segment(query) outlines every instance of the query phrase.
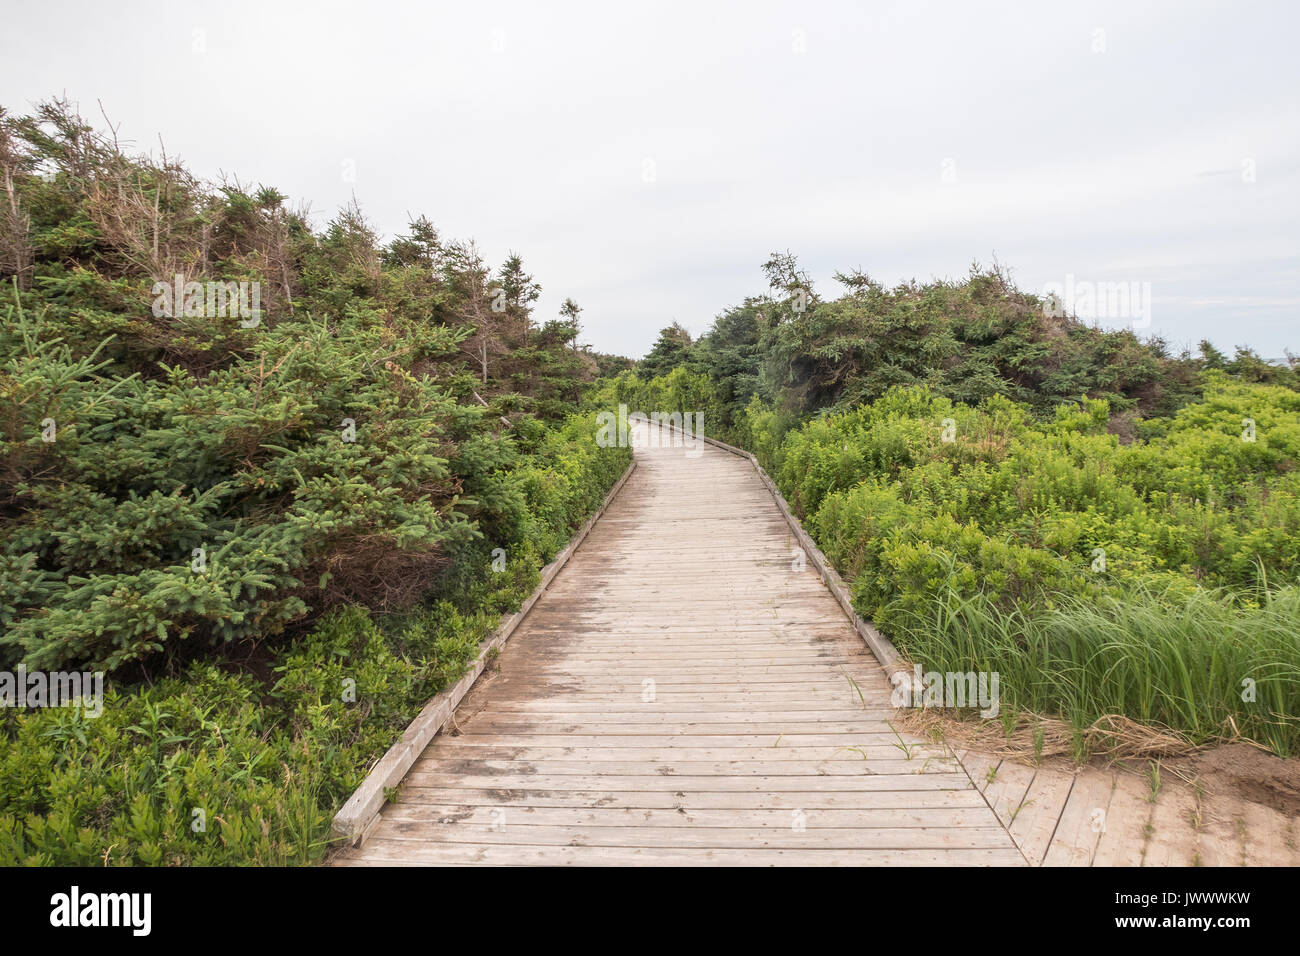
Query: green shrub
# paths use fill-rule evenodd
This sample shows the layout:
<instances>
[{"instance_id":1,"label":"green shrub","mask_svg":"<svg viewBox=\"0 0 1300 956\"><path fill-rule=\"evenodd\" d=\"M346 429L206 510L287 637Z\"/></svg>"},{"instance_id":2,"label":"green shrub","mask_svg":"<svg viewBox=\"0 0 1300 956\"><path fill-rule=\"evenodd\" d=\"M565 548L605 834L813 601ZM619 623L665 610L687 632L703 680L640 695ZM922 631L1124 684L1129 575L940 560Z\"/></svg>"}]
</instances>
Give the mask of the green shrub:
<instances>
[{"instance_id":1,"label":"green shrub","mask_svg":"<svg viewBox=\"0 0 1300 956\"><path fill-rule=\"evenodd\" d=\"M538 583L538 572L603 498L629 462L628 449L598 449L588 415L573 415L560 429L529 429L537 450L517 459L511 474L520 488L522 524L508 528L506 570L495 572L488 551L460 554L459 573L441 582L449 597L382 617L355 606L331 612L305 633L274 646L264 662L265 682L246 669L231 673L211 663L194 662L179 676L123 688L110 681L102 716L90 719L77 709L0 710L0 865L141 865L292 864L318 862L330 844L332 815L430 697L458 680L505 613L513 612ZM194 809L202 810L205 829L196 833Z\"/></svg>"}]
</instances>

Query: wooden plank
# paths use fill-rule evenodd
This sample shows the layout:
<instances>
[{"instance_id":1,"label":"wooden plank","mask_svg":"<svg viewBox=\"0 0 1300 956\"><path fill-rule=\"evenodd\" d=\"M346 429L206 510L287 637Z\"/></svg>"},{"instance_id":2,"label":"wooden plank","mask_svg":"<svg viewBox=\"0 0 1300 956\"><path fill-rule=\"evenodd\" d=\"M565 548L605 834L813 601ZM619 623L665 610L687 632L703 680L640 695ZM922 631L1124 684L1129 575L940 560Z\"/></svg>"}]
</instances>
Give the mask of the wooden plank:
<instances>
[{"instance_id":1,"label":"wooden plank","mask_svg":"<svg viewBox=\"0 0 1300 956\"><path fill-rule=\"evenodd\" d=\"M1043 860L1043 866L1091 866L1110 807L1111 796L1116 786L1113 773L1094 769L1090 769L1077 775Z\"/></svg>"},{"instance_id":2,"label":"wooden plank","mask_svg":"<svg viewBox=\"0 0 1300 956\"><path fill-rule=\"evenodd\" d=\"M353 865L413 865L564 866L865 866L888 867L949 865L964 866L1010 866L1023 864L1015 850L996 848L890 849L772 849L752 846L740 849L660 847L507 846L488 844L425 844L377 838L368 843L366 856L352 856L345 861Z\"/></svg>"},{"instance_id":3,"label":"wooden plank","mask_svg":"<svg viewBox=\"0 0 1300 956\"><path fill-rule=\"evenodd\" d=\"M781 760L777 761L745 760L715 761L675 758L660 762L641 760L614 761L548 760L439 760L416 764L407 774L412 782L423 779L426 774L445 776L460 774L484 777L500 774L534 774L549 777L569 775L588 776L597 773L613 782L617 777L654 773L665 779L718 777L759 777L772 780L792 777L799 778L816 777L825 779L856 778L866 775L921 775L952 774L960 771L956 762L937 759L867 763L860 760Z\"/></svg>"},{"instance_id":4,"label":"wooden plank","mask_svg":"<svg viewBox=\"0 0 1300 956\"><path fill-rule=\"evenodd\" d=\"M801 745L791 738L782 739L780 746L743 747L693 747L682 745L646 748L598 747L528 746L526 737L519 737L519 743L489 747L457 746L462 738L448 741L428 750L413 766L426 766L449 760L517 760L533 762L560 759L571 761L647 761L656 763L674 760L768 762L794 761L843 761L861 765L892 764L915 764L927 759L944 758L956 768L957 763L940 748L912 751L908 756L889 744L840 746Z\"/></svg>"},{"instance_id":5,"label":"wooden plank","mask_svg":"<svg viewBox=\"0 0 1300 956\"><path fill-rule=\"evenodd\" d=\"M572 674L577 661L590 662L602 671L605 664L623 664L640 667L657 662L714 668L738 662L750 663L790 663L819 668L827 664L873 662L865 652L839 648L793 649L778 651L763 649L750 649L741 646L720 650L706 649L692 652L667 650L647 646L644 650L598 651L576 647L563 654L542 651L517 655L511 660L515 665L532 663L542 666L557 666Z\"/></svg>"},{"instance_id":6,"label":"wooden plank","mask_svg":"<svg viewBox=\"0 0 1300 956\"><path fill-rule=\"evenodd\" d=\"M894 712L886 710L864 712L848 708L813 710L766 710L740 711L734 708L710 711L617 710L613 705L593 705L592 710L537 710L533 709L503 710L496 707L479 711L459 724L462 729L478 732L489 728L499 733L509 725L525 724L535 727L593 727L605 725L618 727L620 733L640 732L632 729L643 726L700 727L730 728L743 726L751 729L764 723L796 727L851 723L853 728L886 727L886 720L892 718ZM677 733L682 731L661 729L660 733Z\"/></svg>"},{"instance_id":7,"label":"wooden plank","mask_svg":"<svg viewBox=\"0 0 1300 956\"><path fill-rule=\"evenodd\" d=\"M1092 866L1139 866L1142 862L1149 834L1147 826L1154 806L1149 800L1150 792L1145 782L1135 774L1118 771L1114 776L1114 786L1104 824L1092 862Z\"/></svg>"},{"instance_id":8,"label":"wooden plank","mask_svg":"<svg viewBox=\"0 0 1300 956\"><path fill-rule=\"evenodd\" d=\"M1040 865L1045 855L1074 782L1074 774L1067 772L1040 768L1035 773L1032 781L1013 819L1008 824L1008 831L1032 866Z\"/></svg>"},{"instance_id":9,"label":"wooden plank","mask_svg":"<svg viewBox=\"0 0 1300 956\"><path fill-rule=\"evenodd\" d=\"M988 827L988 818L980 806L919 808L751 808L673 808L510 806L502 814L503 805L403 803L385 809L385 821L454 823L468 827L527 826L572 826L621 828L633 826L647 826L672 829L690 827L790 829L796 820L807 827L821 829L953 828Z\"/></svg>"},{"instance_id":10,"label":"wooden plank","mask_svg":"<svg viewBox=\"0 0 1300 956\"><path fill-rule=\"evenodd\" d=\"M1247 822L1245 802L1232 795L1228 794L1207 799L1201 797L1199 811L1200 816L1195 855L1197 864L1203 866L1246 866L1251 864L1246 845Z\"/></svg>"},{"instance_id":11,"label":"wooden plank","mask_svg":"<svg viewBox=\"0 0 1300 956\"><path fill-rule=\"evenodd\" d=\"M766 721L759 714L754 721L683 722L669 719L669 715L648 715L658 718L639 722L600 723L578 720L485 720L477 716L460 725L461 737L484 735L518 738L519 745L536 746L533 737L564 735L599 737L655 736L673 738L740 736L740 731L775 737L770 747L814 746L801 738L809 736L841 735L854 738L850 744L855 747L888 747L895 753L900 752L896 737L884 720L834 720L827 718L811 721ZM687 740L682 745L696 746L694 742Z\"/></svg>"},{"instance_id":12,"label":"wooden plank","mask_svg":"<svg viewBox=\"0 0 1300 956\"><path fill-rule=\"evenodd\" d=\"M1197 841L1195 822L1197 817L1198 801L1191 786L1176 778L1171 779L1166 775L1157 794L1149 822L1149 834L1142 866L1192 866L1196 863Z\"/></svg>"},{"instance_id":13,"label":"wooden plank","mask_svg":"<svg viewBox=\"0 0 1300 956\"><path fill-rule=\"evenodd\" d=\"M682 692L747 692L754 683L766 685L754 689L767 693L790 689L800 694L812 691L835 692L856 690L872 691L876 706L890 707L888 683L868 663L831 661L804 664L797 668L774 666L705 667L692 668L684 664L663 663L659 666L635 666L592 668L583 673L566 671L558 664L519 664L512 660L498 660L501 683L522 684L530 680L565 686L566 691L590 691L604 687L624 688L635 682L639 690L641 680L651 677L658 683L677 688Z\"/></svg>"},{"instance_id":14,"label":"wooden plank","mask_svg":"<svg viewBox=\"0 0 1300 956\"><path fill-rule=\"evenodd\" d=\"M694 684L713 686L720 681L746 685L752 683L786 683L821 677L826 674L826 667L847 668L850 675L860 682L871 678L866 668L871 665L840 661L828 661L823 664L804 662L785 663L766 661L710 664L672 664L664 663L639 665L634 662L604 666L597 664L578 664L566 669L561 662L537 667L529 675L563 679L589 677L605 681L641 681L649 678L675 686ZM514 675L514 660L501 666L502 674L508 677Z\"/></svg>"},{"instance_id":15,"label":"wooden plank","mask_svg":"<svg viewBox=\"0 0 1300 956\"><path fill-rule=\"evenodd\" d=\"M747 747L770 749L791 744L791 734L775 733L747 734L749 733L676 735L652 734L634 734L630 735L534 734L525 738L529 747L657 749L682 747L703 748ZM466 749L518 746L521 737L517 735L464 733L438 742L438 748ZM813 733L798 734L798 745L841 748L876 742L863 740L863 735L855 733ZM898 749L888 748L896 756L902 753Z\"/></svg>"},{"instance_id":16,"label":"wooden plank","mask_svg":"<svg viewBox=\"0 0 1300 956\"><path fill-rule=\"evenodd\" d=\"M1006 833L1000 826L851 828L809 828L801 816L797 830L789 818L781 827L703 826L653 826L519 825L511 811L499 811L499 820L472 824L432 820L408 821L385 815L372 838L415 845L446 843L612 847L632 846L678 848L762 849L869 849L873 850L966 848L998 849L1006 846Z\"/></svg>"},{"instance_id":17,"label":"wooden plank","mask_svg":"<svg viewBox=\"0 0 1300 956\"><path fill-rule=\"evenodd\" d=\"M992 778L987 780L983 792L986 800L1005 827L1009 827L1020 811L1035 775L1034 769L1014 761L1005 759L1000 761Z\"/></svg>"},{"instance_id":18,"label":"wooden plank","mask_svg":"<svg viewBox=\"0 0 1300 956\"><path fill-rule=\"evenodd\" d=\"M759 793L844 791L869 792L881 790L973 789L964 773L956 773L775 776L767 775L667 775L650 772L638 775L513 773L509 774L427 773L410 773L405 785L441 789L519 789L611 791L643 790L682 793L698 790Z\"/></svg>"},{"instance_id":19,"label":"wooden plank","mask_svg":"<svg viewBox=\"0 0 1300 956\"><path fill-rule=\"evenodd\" d=\"M990 757L972 752L957 753L957 759L970 776L973 783L977 789L983 792L1000 762L1000 758Z\"/></svg>"},{"instance_id":20,"label":"wooden plank","mask_svg":"<svg viewBox=\"0 0 1300 956\"><path fill-rule=\"evenodd\" d=\"M414 786L408 781L384 813L396 813L399 807L425 804L446 805L587 808L668 809L675 812L695 808L703 809L746 810L844 809L856 814L889 809L968 808L983 819L986 806L978 793L971 789L873 790L865 798L860 791L816 791L751 792L694 790L686 791L551 790L528 788L430 788Z\"/></svg>"},{"instance_id":21,"label":"wooden plank","mask_svg":"<svg viewBox=\"0 0 1300 956\"><path fill-rule=\"evenodd\" d=\"M1244 866L1300 866L1300 855L1297 851L1295 819L1263 805L1247 802L1242 813L1244 823L1242 834Z\"/></svg>"},{"instance_id":22,"label":"wooden plank","mask_svg":"<svg viewBox=\"0 0 1300 956\"><path fill-rule=\"evenodd\" d=\"M570 694L560 699L538 699L525 696L508 696L494 693L484 710L475 712L552 717L604 715L620 720L642 718L683 720L698 718L710 720L745 720L748 713L778 715L802 712L835 713L862 719L895 720L896 711L879 707L863 708L850 688L841 685L834 695L819 695L814 692L804 695L730 695L676 694L644 702L639 695ZM747 702L753 702L753 709L742 706Z\"/></svg>"}]
</instances>

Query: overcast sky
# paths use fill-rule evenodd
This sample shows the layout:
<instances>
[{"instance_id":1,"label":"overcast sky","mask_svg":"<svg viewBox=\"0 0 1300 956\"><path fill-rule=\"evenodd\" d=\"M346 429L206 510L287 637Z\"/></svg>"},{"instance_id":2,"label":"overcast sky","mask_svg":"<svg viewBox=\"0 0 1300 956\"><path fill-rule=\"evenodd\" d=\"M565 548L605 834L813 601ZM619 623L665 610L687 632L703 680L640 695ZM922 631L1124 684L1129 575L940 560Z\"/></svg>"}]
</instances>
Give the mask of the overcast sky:
<instances>
[{"instance_id":1,"label":"overcast sky","mask_svg":"<svg viewBox=\"0 0 1300 956\"><path fill-rule=\"evenodd\" d=\"M723 309L764 288L759 266L775 248L797 253L823 296L839 294L832 273L859 268L886 282L964 275L971 261L999 258L1028 292L1054 281L1151 283L1150 327L1179 348L1207 337L1223 348L1249 343L1267 357L1300 350L1300 9L1297 3L708 3L301 3L43 3L7 7L0 42L0 103L18 112L62 91L98 120L100 100L123 137L155 150L158 135L200 175L234 174L309 203L320 226L354 194L384 237L401 233L409 215L427 214L447 238L476 238L494 265L514 249L545 288L537 316L551 319L566 295L584 307L585 339L598 349L639 357L674 318L700 334Z\"/></svg>"}]
</instances>

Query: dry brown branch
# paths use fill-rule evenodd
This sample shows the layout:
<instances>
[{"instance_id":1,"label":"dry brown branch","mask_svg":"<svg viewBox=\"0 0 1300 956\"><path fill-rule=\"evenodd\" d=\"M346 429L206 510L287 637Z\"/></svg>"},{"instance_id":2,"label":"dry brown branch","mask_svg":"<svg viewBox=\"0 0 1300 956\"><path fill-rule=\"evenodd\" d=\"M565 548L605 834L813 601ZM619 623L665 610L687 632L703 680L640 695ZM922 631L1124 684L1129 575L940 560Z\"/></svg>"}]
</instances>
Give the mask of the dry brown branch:
<instances>
[{"instance_id":1,"label":"dry brown branch","mask_svg":"<svg viewBox=\"0 0 1300 956\"><path fill-rule=\"evenodd\" d=\"M4 112L0 109L0 181L5 193L3 206L0 206L0 274L17 276L19 291L30 291L34 267L33 250L30 241L30 217L23 208L18 195L17 178L21 174L23 157L15 141L10 123L6 121Z\"/></svg>"}]
</instances>

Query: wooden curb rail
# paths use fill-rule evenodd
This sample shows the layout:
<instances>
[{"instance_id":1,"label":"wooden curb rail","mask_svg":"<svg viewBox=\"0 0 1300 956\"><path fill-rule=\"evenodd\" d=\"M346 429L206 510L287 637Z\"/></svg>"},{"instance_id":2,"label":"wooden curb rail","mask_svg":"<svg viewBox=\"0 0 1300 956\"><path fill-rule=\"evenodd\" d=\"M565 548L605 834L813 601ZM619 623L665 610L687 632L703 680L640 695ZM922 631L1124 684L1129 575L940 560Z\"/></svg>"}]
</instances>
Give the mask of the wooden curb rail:
<instances>
[{"instance_id":1,"label":"wooden curb rail","mask_svg":"<svg viewBox=\"0 0 1300 956\"><path fill-rule=\"evenodd\" d=\"M636 461L634 456L627 469L606 495L600 507L585 523L553 561L542 569L539 586L523 603L518 611L500 625L491 638L485 643L470 670L453 686L435 695L370 771L360 785L333 818L333 831L350 845L361 845L379 819L379 813L386 799L386 791L397 786L430 742L446 725L495 652L503 646L587 536L591 529L635 470Z\"/></svg>"}]
</instances>

